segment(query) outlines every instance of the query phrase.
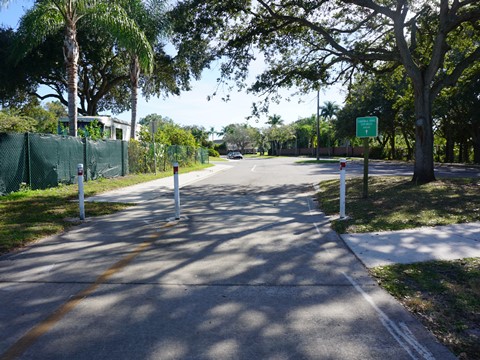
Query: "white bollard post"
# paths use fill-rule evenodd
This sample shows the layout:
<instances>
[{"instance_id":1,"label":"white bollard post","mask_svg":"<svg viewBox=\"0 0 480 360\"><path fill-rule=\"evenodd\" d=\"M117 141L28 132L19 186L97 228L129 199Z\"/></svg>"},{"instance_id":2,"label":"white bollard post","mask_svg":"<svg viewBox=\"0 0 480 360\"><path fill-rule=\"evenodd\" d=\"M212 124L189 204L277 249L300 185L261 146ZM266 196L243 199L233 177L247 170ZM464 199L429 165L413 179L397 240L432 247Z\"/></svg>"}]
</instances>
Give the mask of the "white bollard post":
<instances>
[{"instance_id":1,"label":"white bollard post","mask_svg":"<svg viewBox=\"0 0 480 360\"><path fill-rule=\"evenodd\" d=\"M80 216L80 220L85 220L84 198L84 188L83 179L84 171L83 164L78 164L77 167L78 183L79 203Z\"/></svg>"},{"instance_id":2,"label":"white bollard post","mask_svg":"<svg viewBox=\"0 0 480 360\"><path fill-rule=\"evenodd\" d=\"M346 188L345 180L346 174L346 160L347 159L344 158L340 159L340 218L343 219L346 217L345 212L345 208Z\"/></svg>"},{"instance_id":3,"label":"white bollard post","mask_svg":"<svg viewBox=\"0 0 480 360\"><path fill-rule=\"evenodd\" d=\"M180 219L180 199L179 188L178 167L178 162L173 163L174 179L174 189L175 209L175 219L178 220Z\"/></svg>"}]
</instances>

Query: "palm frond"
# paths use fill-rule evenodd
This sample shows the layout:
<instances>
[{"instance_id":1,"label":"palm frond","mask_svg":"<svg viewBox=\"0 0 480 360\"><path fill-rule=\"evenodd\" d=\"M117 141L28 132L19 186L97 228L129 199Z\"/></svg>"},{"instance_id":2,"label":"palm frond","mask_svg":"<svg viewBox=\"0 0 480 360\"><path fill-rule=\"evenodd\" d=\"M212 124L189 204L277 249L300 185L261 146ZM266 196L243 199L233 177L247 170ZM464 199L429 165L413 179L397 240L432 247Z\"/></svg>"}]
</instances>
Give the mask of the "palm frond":
<instances>
[{"instance_id":1,"label":"palm frond","mask_svg":"<svg viewBox=\"0 0 480 360\"><path fill-rule=\"evenodd\" d=\"M132 18L130 18L124 9L116 4L98 1L94 6L90 7L84 19L94 26L110 33L117 41L119 45L138 57L142 70L149 72L153 70L154 57L152 48L144 33Z\"/></svg>"},{"instance_id":2,"label":"palm frond","mask_svg":"<svg viewBox=\"0 0 480 360\"><path fill-rule=\"evenodd\" d=\"M32 8L25 13L20 20L19 26L17 32L17 37L12 50L11 55L12 60L17 62L24 57L37 46L44 42L47 37L56 33L65 27L65 20L54 2L48 1L42 1L44 2L39 2Z\"/></svg>"}]
</instances>

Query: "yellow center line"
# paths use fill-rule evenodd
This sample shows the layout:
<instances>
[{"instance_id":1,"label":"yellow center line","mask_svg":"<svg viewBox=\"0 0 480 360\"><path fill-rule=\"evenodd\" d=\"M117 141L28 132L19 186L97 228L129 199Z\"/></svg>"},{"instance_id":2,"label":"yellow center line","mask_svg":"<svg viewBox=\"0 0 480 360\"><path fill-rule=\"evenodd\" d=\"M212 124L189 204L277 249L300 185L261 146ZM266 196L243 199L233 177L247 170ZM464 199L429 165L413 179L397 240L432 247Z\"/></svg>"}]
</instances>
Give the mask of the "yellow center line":
<instances>
[{"instance_id":1,"label":"yellow center line","mask_svg":"<svg viewBox=\"0 0 480 360\"><path fill-rule=\"evenodd\" d=\"M0 356L0 360L12 360L17 358L22 354L40 337L46 333L64 317L70 312L84 299L93 293L99 286L107 281L111 277L127 266L131 261L152 244L154 239L142 243L134 249L131 253L120 260L110 267L102 274L89 286L72 297L41 322L35 326L17 341L4 353ZM168 223L160 228L172 227L176 224ZM152 238L155 238L160 234L156 233L151 235Z\"/></svg>"}]
</instances>

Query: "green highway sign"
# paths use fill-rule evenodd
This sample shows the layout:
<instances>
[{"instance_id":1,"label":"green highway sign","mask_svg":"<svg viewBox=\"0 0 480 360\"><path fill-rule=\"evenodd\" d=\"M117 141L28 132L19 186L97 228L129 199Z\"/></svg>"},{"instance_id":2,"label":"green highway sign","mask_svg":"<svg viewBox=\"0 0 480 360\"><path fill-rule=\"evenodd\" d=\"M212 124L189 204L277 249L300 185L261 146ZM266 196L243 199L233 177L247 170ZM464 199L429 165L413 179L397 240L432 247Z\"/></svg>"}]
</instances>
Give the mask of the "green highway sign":
<instances>
[{"instance_id":1,"label":"green highway sign","mask_svg":"<svg viewBox=\"0 0 480 360\"><path fill-rule=\"evenodd\" d=\"M378 135L378 117L360 117L356 119L356 137L363 138L373 137L377 137Z\"/></svg>"}]
</instances>

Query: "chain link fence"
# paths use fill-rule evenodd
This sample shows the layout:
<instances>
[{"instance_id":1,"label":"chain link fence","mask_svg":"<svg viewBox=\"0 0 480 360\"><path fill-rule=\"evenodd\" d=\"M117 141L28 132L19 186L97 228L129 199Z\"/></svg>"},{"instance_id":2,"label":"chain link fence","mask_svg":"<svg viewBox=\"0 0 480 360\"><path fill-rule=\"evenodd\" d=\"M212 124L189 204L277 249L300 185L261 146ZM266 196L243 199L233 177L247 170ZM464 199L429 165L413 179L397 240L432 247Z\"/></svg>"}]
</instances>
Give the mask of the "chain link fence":
<instances>
[{"instance_id":1,"label":"chain link fence","mask_svg":"<svg viewBox=\"0 0 480 360\"><path fill-rule=\"evenodd\" d=\"M153 173L159 171L168 171L174 162L178 162L180 167L189 166L197 163L204 164L209 162L208 150L203 148L198 148L187 146L175 145L169 146L161 144L142 142L131 140L129 143L129 169L131 173Z\"/></svg>"},{"instance_id":2,"label":"chain link fence","mask_svg":"<svg viewBox=\"0 0 480 360\"><path fill-rule=\"evenodd\" d=\"M61 183L69 184L77 182L77 165L83 162L85 171L85 180L90 180L102 177L106 178L126 175L128 171L128 145L127 141L103 140L96 141L68 136L49 135L28 133L24 134L9 134L1 133L0 138L0 196L19 190L22 186L27 186L33 189L42 189L56 186Z\"/></svg>"}]
</instances>

